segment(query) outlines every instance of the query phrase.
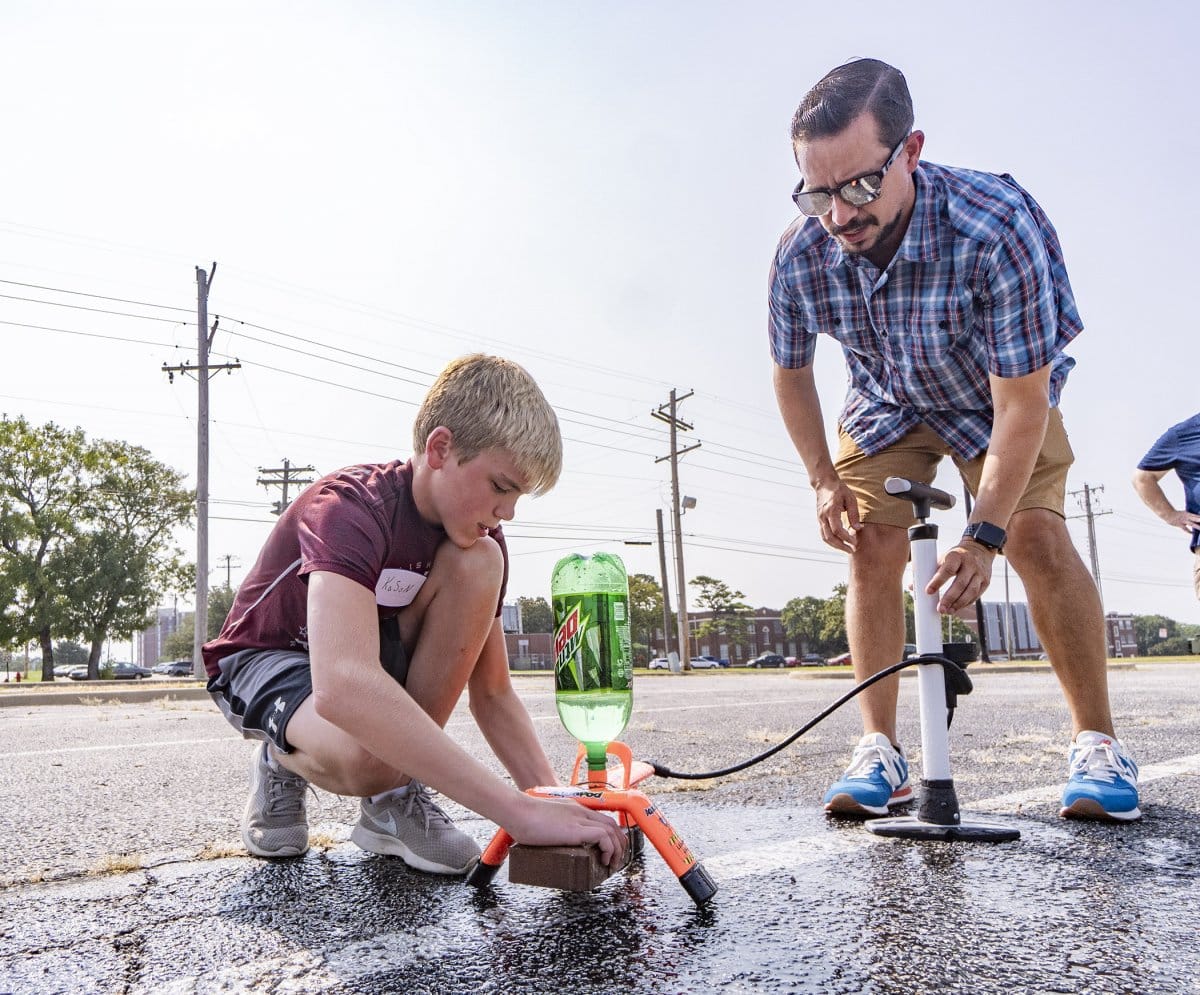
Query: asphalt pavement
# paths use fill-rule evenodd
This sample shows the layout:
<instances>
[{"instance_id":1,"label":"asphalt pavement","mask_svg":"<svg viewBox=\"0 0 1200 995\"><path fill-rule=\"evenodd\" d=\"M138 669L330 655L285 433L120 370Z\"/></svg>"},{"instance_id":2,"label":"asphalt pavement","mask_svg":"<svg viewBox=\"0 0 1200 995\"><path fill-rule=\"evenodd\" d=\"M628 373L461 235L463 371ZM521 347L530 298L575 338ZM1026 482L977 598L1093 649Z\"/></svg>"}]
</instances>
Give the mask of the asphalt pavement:
<instances>
[{"instance_id":1,"label":"asphalt pavement","mask_svg":"<svg viewBox=\"0 0 1200 995\"><path fill-rule=\"evenodd\" d=\"M1143 821L1122 826L1062 821L1056 816L1070 726L1055 681L1044 668L1005 672L972 666L976 691L960 701L950 736L956 786L966 816L1018 829L1020 840L998 844L891 841L822 814L819 795L845 764L859 727L851 704L781 753L736 775L697 783L651 778L643 786L720 888L713 901L698 909L653 847L593 893L569 893L512 884L503 869L487 890L409 870L401 861L362 853L348 840L357 802L319 792L309 801L313 848L305 858L271 863L246 856L238 831L253 746L235 736L205 696L176 686L129 689L145 699L121 701L96 694L52 707L7 697L0 711L0 993L316 993L730 992L1199 993L1200 962L1195 942L1200 873L1200 663L1115 667L1109 677L1118 730L1142 764ZM810 672L669 674L636 680L634 716L623 738L638 756L684 771L707 771L745 759L778 742L848 688L845 680ZM556 720L549 675L522 676L517 683L555 766L566 774L575 746ZM919 771L920 740L914 680L904 680L901 732ZM470 751L496 767L463 704L448 729ZM461 826L484 844L496 827L443 799Z\"/></svg>"}]
</instances>

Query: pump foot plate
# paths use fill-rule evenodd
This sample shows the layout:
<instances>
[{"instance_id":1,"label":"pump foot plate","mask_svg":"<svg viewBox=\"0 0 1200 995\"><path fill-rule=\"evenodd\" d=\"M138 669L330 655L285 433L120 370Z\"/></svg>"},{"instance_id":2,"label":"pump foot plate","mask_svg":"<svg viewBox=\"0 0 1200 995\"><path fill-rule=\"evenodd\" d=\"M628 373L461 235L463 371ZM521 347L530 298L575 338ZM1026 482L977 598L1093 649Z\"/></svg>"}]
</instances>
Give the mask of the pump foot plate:
<instances>
[{"instance_id":1,"label":"pump foot plate","mask_svg":"<svg viewBox=\"0 0 1200 995\"><path fill-rule=\"evenodd\" d=\"M982 822L964 821L956 825L942 825L926 822L914 817L907 816L869 820L864 824L867 830L879 836L908 839L973 842L1010 842L1020 839L1019 830L1005 826Z\"/></svg>"}]
</instances>

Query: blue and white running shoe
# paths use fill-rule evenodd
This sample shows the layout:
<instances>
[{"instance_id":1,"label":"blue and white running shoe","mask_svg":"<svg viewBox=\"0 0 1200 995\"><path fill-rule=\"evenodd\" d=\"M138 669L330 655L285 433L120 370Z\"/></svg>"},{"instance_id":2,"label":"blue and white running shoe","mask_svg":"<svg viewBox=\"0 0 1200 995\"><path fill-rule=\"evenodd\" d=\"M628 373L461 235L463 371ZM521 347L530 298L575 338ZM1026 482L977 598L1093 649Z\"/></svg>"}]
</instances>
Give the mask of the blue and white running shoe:
<instances>
[{"instance_id":1,"label":"blue and white running shoe","mask_svg":"<svg viewBox=\"0 0 1200 995\"><path fill-rule=\"evenodd\" d=\"M834 783L824 796L825 811L834 815L865 816L886 816L890 808L908 803L913 797L907 761L901 752L894 748L886 736L879 733L869 733L861 738L854 751L851 762L842 777Z\"/></svg>"},{"instance_id":2,"label":"blue and white running shoe","mask_svg":"<svg viewBox=\"0 0 1200 995\"><path fill-rule=\"evenodd\" d=\"M1083 731L1076 736L1069 751L1069 778L1063 793L1061 817L1112 821L1132 821L1141 818L1137 785L1139 767L1116 738L1095 731Z\"/></svg>"}]
</instances>

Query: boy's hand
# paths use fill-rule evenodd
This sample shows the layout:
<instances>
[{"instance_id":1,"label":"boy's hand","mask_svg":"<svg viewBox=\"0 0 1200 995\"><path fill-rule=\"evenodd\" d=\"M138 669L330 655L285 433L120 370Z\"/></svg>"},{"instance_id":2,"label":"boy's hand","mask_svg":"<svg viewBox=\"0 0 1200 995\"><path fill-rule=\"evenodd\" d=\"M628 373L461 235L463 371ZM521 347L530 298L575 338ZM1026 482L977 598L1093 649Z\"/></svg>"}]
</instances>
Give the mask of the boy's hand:
<instances>
[{"instance_id":1,"label":"boy's hand","mask_svg":"<svg viewBox=\"0 0 1200 995\"><path fill-rule=\"evenodd\" d=\"M605 813L592 810L570 799L544 799L522 794L523 801L515 819L503 827L517 843L546 846L555 845L567 846L593 843L599 845L604 866L619 866L625 859L626 836L613 818Z\"/></svg>"}]
</instances>

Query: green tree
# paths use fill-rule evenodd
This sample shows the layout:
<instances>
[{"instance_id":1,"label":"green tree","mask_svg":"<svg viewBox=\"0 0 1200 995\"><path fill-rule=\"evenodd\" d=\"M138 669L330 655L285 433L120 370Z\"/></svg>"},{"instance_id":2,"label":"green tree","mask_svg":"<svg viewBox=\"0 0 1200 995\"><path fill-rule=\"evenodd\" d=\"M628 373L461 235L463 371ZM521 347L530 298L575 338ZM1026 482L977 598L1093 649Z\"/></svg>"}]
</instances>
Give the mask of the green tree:
<instances>
[{"instance_id":1,"label":"green tree","mask_svg":"<svg viewBox=\"0 0 1200 995\"><path fill-rule=\"evenodd\" d=\"M190 615L183 619L177 629L163 640L160 652L162 660L192 660L194 637L194 616ZM206 642L215 639L220 633L236 597L237 588L222 587L210 588Z\"/></svg>"},{"instance_id":2,"label":"green tree","mask_svg":"<svg viewBox=\"0 0 1200 995\"><path fill-rule=\"evenodd\" d=\"M845 613L847 585L843 583L835 585L833 595L823 603L821 631L821 638L829 648L829 652L836 651L841 652L848 648L848 640L846 628Z\"/></svg>"},{"instance_id":3,"label":"green tree","mask_svg":"<svg viewBox=\"0 0 1200 995\"><path fill-rule=\"evenodd\" d=\"M48 573L62 597L62 630L84 638L90 645L89 676L97 677L102 646L111 635L126 639L149 623L153 609L163 595L186 592L192 581L181 551L170 544L173 529L191 522L194 494L183 486L182 474L153 459L146 450L120 442L102 441L92 444L88 496L81 510L82 521L75 536L63 544L48 564Z\"/></svg>"},{"instance_id":4,"label":"green tree","mask_svg":"<svg viewBox=\"0 0 1200 995\"><path fill-rule=\"evenodd\" d=\"M164 660L191 660L194 647L194 616L189 616L181 621L176 630L164 638L161 644L160 652ZM213 617L210 613L210 622Z\"/></svg>"},{"instance_id":5,"label":"green tree","mask_svg":"<svg viewBox=\"0 0 1200 995\"><path fill-rule=\"evenodd\" d=\"M78 642L66 640L59 640L54 643L54 652L56 665L80 666L88 662L88 649Z\"/></svg>"},{"instance_id":6,"label":"green tree","mask_svg":"<svg viewBox=\"0 0 1200 995\"><path fill-rule=\"evenodd\" d=\"M730 642L745 642L749 640L753 625L752 608L743 601L743 592L732 589L723 582L704 574L691 579L690 584L700 590L695 602L697 607L712 612L712 617L699 624L695 634L701 639L713 636L725 637Z\"/></svg>"},{"instance_id":7,"label":"green tree","mask_svg":"<svg viewBox=\"0 0 1200 995\"><path fill-rule=\"evenodd\" d=\"M48 561L59 548L77 534L80 511L88 495L84 477L91 461L82 429L66 430L52 423L36 429L23 418L0 418L0 596L0 642L13 647L36 639L41 649L42 681L52 681L54 664L52 637L62 606L62 596L48 576Z\"/></svg>"},{"instance_id":8,"label":"green tree","mask_svg":"<svg viewBox=\"0 0 1200 995\"><path fill-rule=\"evenodd\" d=\"M554 633L554 621L552 609L547 599L543 597L534 597L522 596L516 599L521 617L522 630L527 633Z\"/></svg>"},{"instance_id":9,"label":"green tree","mask_svg":"<svg viewBox=\"0 0 1200 995\"><path fill-rule=\"evenodd\" d=\"M826 654L832 651L832 647L823 637L825 601L814 596L792 598L781 611L781 623L789 638L800 642L801 652L815 652Z\"/></svg>"},{"instance_id":10,"label":"green tree","mask_svg":"<svg viewBox=\"0 0 1200 995\"><path fill-rule=\"evenodd\" d=\"M1174 620L1161 615L1136 615L1133 620L1139 655L1149 655L1154 653L1154 648L1158 643L1176 638L1179 634L1177 624ZM1165 630L1165 636L1159 634L1161 630Z\"/></svg>"},{"instance_id":11,"label":"green tree","mask_svg":"<svg viewBox=\"0 0 1200 995\"><path fill-rule=\"evenodd\" d=\"M629 600L631 637L634 659L641 663L648 661L654 633L663 623L663 601L661 588L653 576L645 574L634 574L629 577Z\"/></svg>"}]
</instances>

